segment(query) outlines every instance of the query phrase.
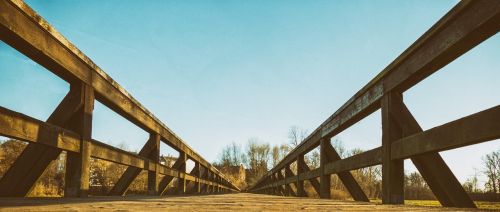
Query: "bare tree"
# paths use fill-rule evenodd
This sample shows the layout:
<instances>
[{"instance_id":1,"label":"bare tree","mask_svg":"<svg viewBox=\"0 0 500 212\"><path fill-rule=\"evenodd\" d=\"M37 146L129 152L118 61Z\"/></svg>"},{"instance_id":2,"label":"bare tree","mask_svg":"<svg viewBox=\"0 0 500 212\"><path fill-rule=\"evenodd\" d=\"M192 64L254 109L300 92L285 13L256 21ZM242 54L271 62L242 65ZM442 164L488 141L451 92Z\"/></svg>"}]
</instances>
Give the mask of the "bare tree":
<instances>
[{"instance_id":1,"label":"bare tree","mask_svg":"<svg viewBox=\"0 0 500 212\"><path fill-rule=\"evenodd\" d=\"M499 190L500 186L500 150L498 150L486 155L483 159L484 164L485 168L484 173L485 174L487 178L487 183L486 181L485 187L489 192L498 193L500 192Z\"/></svg>"},{"instance_id":2,"label":"bare tree","mask_svg":"<svg viewBox=\"0 0 500 212\"><path fill-rule=\"evenodd\" d=\"M290 151L290 147L286 144L281 144L283 145L277 145L272 147L272 165L273 167L277 165L289 152Z\"/></svg>"},{"instance_id":3,"label":"bare tree","mask_svg":"<svg viewBox=\"0 0 500 212\"><path fill-rule=\"evenodd\" d=\"M277 165L279 163L280 159L280 151L279 146L273 146L272 151L272 165L273 167Z\"/></svg>"},{"instance_id":4,"label":"bare tree","mask_svg":"<svg viewBox=\"0 0 500 212\"><path fill-rule=\"evenodd\" d=\"M478 185L478 174L476 169L475 172L473 176L469 178L467 178L463 185L464 188L467 192L472 193L476 193L481 192L481 190Z\"/></svg>"},{"instance_id":5,"label":"bare tree","mask_svg":"<svg viewBox=\"0 0 500 212\"><path fill-rule=\"evenodd\" d=\"M347 151L342 141L339 137L334 137L331 142L332 144L332 145L337 152L341 158L343 158L347 156Z\"/></svg>"},{"instance_id":6,"label":"bare tree","mask_svg":"<svg viewBox=\"0 0 500 212\"><path fill-rule=\"evenodd\" d=\"M269 143L263 143L259 142L259 140L255 138L250 138L247 144L246 155L246 165L250 172L250 177L248 180L248 184L252 184L266 173L268 169L269 162L271 150Z\"/></svg>"},{"instance_id":7,"label":"bare tree","mask_svg":"<svg viewBox=\"0 0 500 212\"><path fill-rule=\"evenodd\" d=\"M307 138L307 134L308 134L307 130L301 128L297 126L294 126L290 127L288 135L289 141L290 146L292 149L299 145L299 144Z\"/></svg>"}]
</instances>

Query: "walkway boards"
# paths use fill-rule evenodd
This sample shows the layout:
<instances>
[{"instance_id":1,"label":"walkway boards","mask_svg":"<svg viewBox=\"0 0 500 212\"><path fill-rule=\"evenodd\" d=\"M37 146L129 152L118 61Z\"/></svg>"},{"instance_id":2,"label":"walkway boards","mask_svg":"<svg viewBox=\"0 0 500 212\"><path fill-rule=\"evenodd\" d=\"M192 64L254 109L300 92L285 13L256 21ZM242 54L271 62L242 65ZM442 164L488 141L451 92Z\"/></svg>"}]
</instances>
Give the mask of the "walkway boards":
<instances>
[{"instance_id":1,"label":"walkway boards","mask_svg":"<svg viewBox=\"0 0 500 212\"><path fill-rule=\"evenodd\" d=\"M454 209L446 208L387 205L383 205L371 203L364 203L349 201L342 201L318 199L287 197L257 194L241 193L233 194L186 196L154 197L97 197L64 199L60 198L55 199L51 198L0 198L0 211L87 211L114 211L118 210L141 211L243 211L297 211L301 210L320 211L357 210L372 211L376 210L385 211L390 210L394 211L411 210L409 211L449 210L453 211Z\"/></svg>"}]
</instances>

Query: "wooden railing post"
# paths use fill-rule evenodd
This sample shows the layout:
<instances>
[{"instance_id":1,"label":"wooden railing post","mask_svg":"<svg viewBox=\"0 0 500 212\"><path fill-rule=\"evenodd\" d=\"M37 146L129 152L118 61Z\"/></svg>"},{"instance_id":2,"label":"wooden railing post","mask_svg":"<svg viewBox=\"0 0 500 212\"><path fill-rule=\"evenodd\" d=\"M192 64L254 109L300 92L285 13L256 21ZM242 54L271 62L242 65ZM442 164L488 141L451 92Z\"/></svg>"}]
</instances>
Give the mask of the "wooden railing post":
<instances>
[{"instance_id":1,"label":"wooden railing post","mask_svg":"<svg viewBox=\"0 0 500 212\"><path fill-rule=\"evenodd\" d=\"M64 197L87 197L89 188L90 164L91 147L92 121L92 117L94 106L94 91L92 87L82 83L83 89L82 88L83 106L77 113L78 113L74 118L70 124L75 126L74 129L81 135L80 146L80 153L67 152L65 180L65 186Z\"/></svg>"},{"instance_id":2,"label":"wooden railing post","mask_svg":"<svg viewBox=\"0 0 500 212\"><path fill-rule=\"evenodd\" d=\"M195 185L196 191L196 193L200 194L201 192L201 184L200 179L202 178L201 171L202 171L201 164L198 162L196 162L196 166L195 167L197 170L197 181Z\"/></svg>"},{"instance_id":3,"label":"wooden railing post","mask_svg":"<svg viewBox=\"0 0 500 212\"><path fill-rule=\"evenodd\" d=\"M301 169L302 170L304 170L307 165L304 160L304 155L299 155L296 160L297 166L297 196L300 197L307 197L307 195L304 189L304 181L300 180L300 173L302 173Z\"/></svg>"},{"instance_id":4,"label":"wooden railing post","mask_svg":"<svg viewBox=\"0 0 500 212\"><path fill-rule=\"evenodd\" d=\"M381 102L382 112L382 200L383 204L404 204L404 161L400 159L394 161L391 157L391 147L393 142L396 141L402 137L402 129L398 126L396 117L394 115L396 110L401 110L400 104L396 104L402 99L402 94L393 92L387 94L383 97Z\"/></svg>"},{"instance_id":5,"label":"wooden railing post","mask_svg":"<svg viewBox=\"0 0 500 212\"><path fill-rule=\"evenodd\" d=\"M285 167L285 174L287 177L288 178L294 176L294 174L291 169L289 163L289 165ZM297 196L297 195L292 189L290 184L287 184L287 189L289 193L287 193L291 196ZM295 185L297 185L296 183L295 181Z\"/></svg>"},{"instance_id":6,"label":"wooden railing post","mask_svg":"<svg viewBox=\"0 0 500 212\"><path fill-rule=\"evenodd\" d=\"M160 135L157 133L150 133L150 138L148 142L153 142L154 147L149 156L150 161L155 163L155 171L148 171L148 194L151 195L158 195L159 179L158 181L159 175L159 168L160 168L159 164L160 144Z\"/></svg>"},{"instance_id":7,"label":"wooden railing post","mask_svg":"<svg viewBox=\"0 0 500 212\"><path fill-rule=\"evenodd\" d=\"M207 180L208 180L208 169L205 167L201 165L200 166L201 170L203 170L203 174L201 176L202 179ZM202 184L200 190L200 192L205 193L207 193L208 189L208 185L206 184Z\"/></svg>"},{"instance_id":8,"label":"wooden railing post","mask_svg":"<svg viewBox=\"0 0 500 212\"><path fill-rule=\"evenodd\" d=\"M210 182L211 184L213 181L213 172L210 170L208 170L208 179ZM214 191L214 185L212 184L208 186L208 193L213 193Z\"/></svg>"},{"instance_id":9,"label":"wooden railing post","mask_svg":"<svg viewBox=\"0 0 500 212\"><path fill-rule=\"evenodd\" d=\"M331 141L328 140L330 139L321 139L320 144L320 168L321 172L320 179L320 198L325 199L329 199L331 198L330 187L331 182L331 178L330 174L325 174L324 168L325 164L329 162L327 155L327 150L328 150L326 145L330 145L326 143Z\"/></svg>"},{"instance_id":10,"label":"wooden railing post","mask_svg":"<svg viewBox=\"0 0 500 212\"><path fill-rule=\"evenodd\" d=\"M291 187L288 183L286 184L285 185L285 196L292 196L292 191ZM284 178L285 180L289 178L290 177L292 177L291 173L288 171L290 166L289 165L288 163L285 167L285 174Z\"/></svg>"},{"instance_id":11,"label":"wooden railing post","mask_svg":"<svg viewBox=\"0 0 500 212\"><path fill-rule=\"evenodd\" d=\"M183 162L179 169L180 175L181 175L178 180L178 194L184 195L186 192L186 180L185 176L186 172L186 166L187 156L185 152L180 152L179 156L182 161L183 159Z\"/></svg>"}]
</instances>

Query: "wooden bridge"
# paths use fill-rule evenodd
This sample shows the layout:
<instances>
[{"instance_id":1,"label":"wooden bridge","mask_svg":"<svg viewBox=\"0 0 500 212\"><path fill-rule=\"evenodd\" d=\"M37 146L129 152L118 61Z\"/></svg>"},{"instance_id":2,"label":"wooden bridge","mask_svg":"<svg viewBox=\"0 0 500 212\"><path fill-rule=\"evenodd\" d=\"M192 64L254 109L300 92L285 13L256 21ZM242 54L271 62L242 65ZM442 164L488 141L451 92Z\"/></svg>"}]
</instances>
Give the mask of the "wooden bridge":
<instances>
[{"instance_id":1,"label":"wooden bridge","mask_svg":"<svg viewBox=\"0 0 500 212\"><path fill-rule=\"evenodd\" d=\"M500 138L500 105L425 131L420 126L404 104L403 93L455 59L498 32L500 28L500 0L465 0L460 2L378 75L358 92L322 124L276 166L246 191L258 194L235 194L163 198L151 197L167 207L178 207L198 201L198 206L207 205L211 210L219 201L237 205L247 205L249 209L260 210L257 204L268 203L271 211L275 206L292 209L302 209L298 205L320 210L336 210L342 203L362 207L369 205L376 209L385 209L369 202L368 198L349 171L375 165L382 164L382 203L391 205L404 203L403 159L411 159L439 201L443 206L472 208L476 207L438 152ZM0 181L0 197L0 205L20 207L26 205L43 207L58 200L17 199L12 197L24 197L51 162L64 150L67 154L64 197L87 197L89 188L89 163L91 157L129 166L110 192L109 196L122 196L132 182L142 170L148 171L148 194L152 196L164 195L167 187L175 178L177 194L208 194L237 192L241 190L190 147L129 94L117 83L21 0L0 0L0 39L70 84L70 91L45 122L0 106L0 135L30 143ZM149 133L149 139L139 153L135 154L110 146L91 138L93 105L96 100ZM382 114L382 146L348 158L341 158L329 142L331 138L379 109ZM346 203L330 200L276 197L260 194L269 194L285 196L305 197L304 181L309 181L321 198L330 199L330 178L332 174L337 174L356 202ZM179 152L179 157L171 168L159 163L159 147L161 141ZM310 170L304 160L304 155L320 146L320 168ZM105 197L109 201L137 201L137 197ZM77 203L93 203L104 199L92 198L70 200ZM186 173L186 162L189 158L196 164L192 172ZM219 205L221 209L242 209L246 208ZM297 174L290 167L291 163L297 164ZM186 189L190 183L193 189Z\"/></svg>"}]
</instances>

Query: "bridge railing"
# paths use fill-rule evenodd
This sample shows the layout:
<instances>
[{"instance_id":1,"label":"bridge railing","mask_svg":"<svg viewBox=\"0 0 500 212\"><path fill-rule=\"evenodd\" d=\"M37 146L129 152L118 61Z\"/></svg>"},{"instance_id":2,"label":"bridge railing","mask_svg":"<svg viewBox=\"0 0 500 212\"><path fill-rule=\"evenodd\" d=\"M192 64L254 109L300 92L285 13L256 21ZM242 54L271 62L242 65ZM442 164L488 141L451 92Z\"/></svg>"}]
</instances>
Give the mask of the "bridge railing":
<instances>
[{"instance_id":1,"label":"bridge railing","mask_svg":"<svg viewBox=\"0 0 500 212\"><path fill-rule=\"evenodd\" d=\"M342 106L253 186L247 189L252 192L285 195L305 196L304 187L304 180L309 180L312 186L321 198L330 198L330 175L336 173L355 201L369 201L367 197L349 171L375 165L382 164L382 202L388 204L404 204L404 184L403 159L411 159L437 198L443 206L464 207L476 207L438 152L475 144L500 138L500 105L428 130L424 132L403 102L403 93L455 59L498 32L500 28L500 1L485 0L469 1L461 1L387 67ZM382 120L382 146L347 158L340 158L330 142L331 138L374 112L381 108ZM311 171L304 161L304 154L320 146L320 167ZM298 174L291 172L290 165L296 161ZM295 184L296 192L291 188L290 184Z\"/></svg>"},{"instance_id":2,"label":"bridge railing","mask_svg":"<svg viewBox=\"0 0 500 212\"><path fill-rule=\"evenodd\" d=\"M128 187L143 169L148 171L148 193L154 195L164 194L168 185L176 178L178 193L216 193L240 190L219 171L196 152L136 100L78 49L21 0L0 0L0 39L70 84L70 90L46 122L0 107L0 135L29 142L28 146L0 180L0 196L25 196L50 163L63 151L67 152L64 196L87 196L89 187L89 165L91 157L101 159L129 166L108 195L124 195ZM150 134L150 138L138 154L134 154L108 145L91 138L93 105L95 100L100 102ZM159 147L161 141L179 152L179 157L171 168L159 163ZM186 162L189 158L196 164L190 173L186 173ZM194 184L194 190L188 191L185 186L190 183Z\"/></svg>"}]
</instances>

